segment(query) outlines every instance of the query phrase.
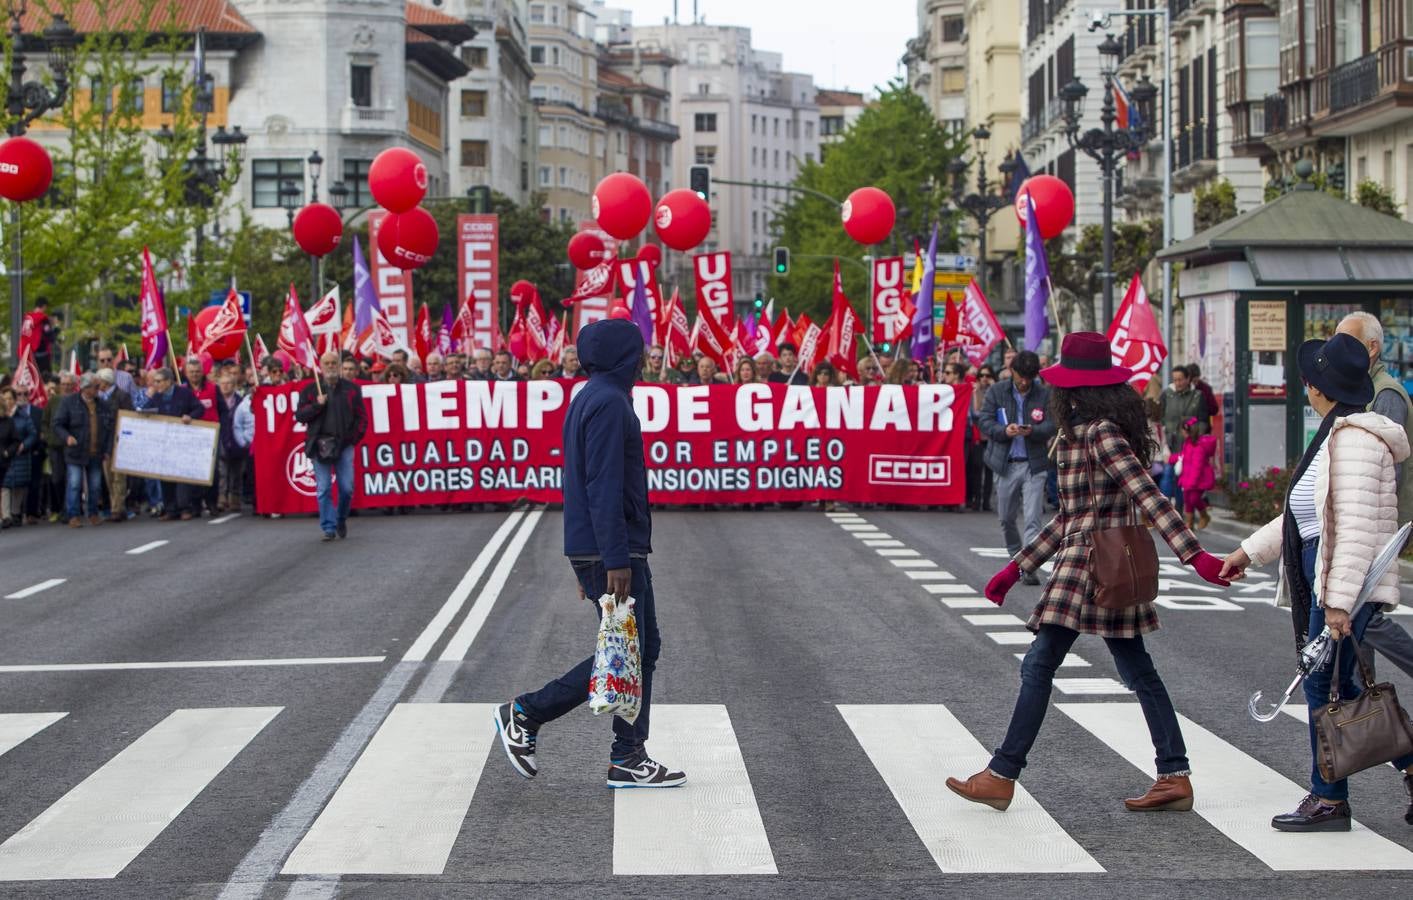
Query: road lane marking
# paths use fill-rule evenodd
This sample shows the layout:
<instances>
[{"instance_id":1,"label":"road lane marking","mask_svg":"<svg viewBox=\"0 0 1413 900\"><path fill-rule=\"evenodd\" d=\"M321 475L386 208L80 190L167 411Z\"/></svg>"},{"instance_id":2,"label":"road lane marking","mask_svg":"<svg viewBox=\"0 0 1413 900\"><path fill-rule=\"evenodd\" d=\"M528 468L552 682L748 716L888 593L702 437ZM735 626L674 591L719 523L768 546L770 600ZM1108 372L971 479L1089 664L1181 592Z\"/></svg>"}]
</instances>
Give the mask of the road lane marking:
<instances>
[{"instance_id":1,"label":"road lane marking","mask_svg":"<svg viewBox=\"0 0 1413 900\"><path fill-rule=\"evenodd\" d=\"M334 657L165 661L109 663L81 663L0 665L0 673L68 672L179 669L261 667L353 664L373 664L385 662L386 656L367 656L363 657Z\"/></svg>"},{"instance_id":2,"label":"road lane marking","mask_svg":"<svg viewBox=\"0 0 1413 900\"><path fill-rule=\"evenodd\" d=\"M283 708L279 707L238 707L206 709L178 709L147 731L0 846L0 881L116 878L171 823Z\"/></svg>"},{"instance_id":3,"label":"road lane marking","mask_svg":"<svg viewBox=\"0 0 1413 900\"><path fill-rule=\"evenodd\" d=\"M968 595L975 596L980 593L969 585L948 583L946 584L925 584L921 586L929 593L935 595Z\"/></svg>"},{"instance_id":4,"label":"road lane marking","mask_svg":"<svg viewBox=\"0 0 1413 900\"><path fill-rule=\"evenodd\" d=\"M853 533L876 532L880 530L877 526L869 524L861 524L847 523L840 526L847 532Z\"/></svg>"},{"instance_id":5,"label":"road lane marking","mask_svg":"<svg viewBox=\"0 0 1413 900\"><path fill-rule=\"evenodd\" d=\"M39 713L22 713L0 714L0 757L26 740L68 715L68 712L43 712Z\"/></svg>"},{"instance_id":6,"label":"road lane marking","mask_svg":"<svg viewBox=\"0 0 1413 900\"><path fill-rule=\"evenodd\" d=\"M875 551L881 556L887 558L908 558L921 556L918 551L911 549L891 549L883 548Z\"/></svg>"},{"instance_id":7,"label":"road lane marking","mask_svg":"<svg viewBox=\"0 0 1413 900\"><path fill-rule=\"evenodd\" d=\"M986 632L987 636L999 645L1007 646L1014 645L1028 645L1034 640L1035 634L1029 631L1013 632Z\"/></svg>"},{"instance_id":8,"label":"road lane marking","mask_svg":"<svg viewBox=\"0 0 1413 900\"><path fill-rule=\"evenodd\" d=\"M939 602L951 609L995 609L997 605L983 598L971 597L942 597Z\"/></svg>"},{"instance_id":9,"label":"road lane marking","mask_svg":"<svg viewBox=\"0 0 1413 900\"><path fill-rule=\"evenodd\" d=\"M904 573L911 579L916 581L937 580L954 580L955 576L948 572L940 570L933 570L929 571L910 571Z\"/></svg>"},{"instance_id":10,"label":"road lane marking","mask_svg":"<svg viewBox=\"0 0 1413 900\"><path fill-rule=\"evenodd\" d=\"M884 547L900 548L905 546L903 542L895 539L877 539L873 540L864 540L865 546L877 548Z\"/></svg>"},{"instance_id":11,"label":"road lane marking","mask_svg":"<svg viewBox=\"0 0 1413 900\"><path fill-rule=\"evenodd\" d=\"M1081 668L1087 668L1091 666L1089 662L1072 653L1066 656L1059 664L1060 668L1072 667ZM1014 656L1017 660L1024 661L1026 654L1017 652Z\"/></svg>"},{"instance_id":12,"label":"road lane marking","mask_svg":"<svg viewBox=\"0 0 1413 900\"><path fill-rule=\"evenodd\" d=\"M889 560L894 566L900 568L935 569L937 566L935 562L925 559L913 559L909 558L899 559L895 558Z\"/></svg>"},{"instance_id":13,"label":"road lane marking","mask_svg":"<svg viewBox=\"0 0 1413 900\"><path fill-rule=\"evenodd\" d=\"M242 516L240 512L233 512L208 521L207 525L217 525L226 523Z\"/></svg>"},{"instance_id":14,"label":"road lane marking","mask_svg":"<svg viewBox=\"0 0 1413 900\"><path fill-rule=\"evenodd\" d=\"M1309 721L1309 709L1307 704L1286 704L1281 707L1281 712L1303 723L1308 725Z\"/></svg>"},{"instance_id":15,"label":"road lane marking","mask_svg":"<svg viewBox=\"0 0 1413 900\"><path fill-rule=\"evenodd\" d=\"M682 788L667 790L616 790L614 799L613 871L615 875L682 875L777 874L777 868L738 741L725 706L710 704L654 704L652 710L652 737L654 755L682 768L690 778Z\"/></svg>"},{"instance_id":16,"label":"road lane marking","mask_svg":"<svg viewBox=\"0 0 1413 900\"><path fill-rule=\"evenodd\" d=\"M1114 679L1105 677L1094 677L1092 678L1053 678L1053 686L1065 694L1078 696L1091 695L1121 695L1133 693L1120 682Z\"/></svg>"},{"instance_id":17,"label":"road lane marking","mask_svg":"<svg viewBox=\"0 0 1413 900\"><path fill-rule=\"evenodd\" d=\"M990 614L972 614L964 615L963 619L973 626L1005 626L1010 625L1023 627L1027 622L1014 615L1006 613L992 613Z\"/></svg>"},{"instance_id":18,"label":"road lane marking","mask_svg":"<svg viewBox=\"0 0 1413 900\"><path fill-rule=\"evenodd\" d=\"M952 793L945 785L938 767L965 776L987 765L990 754L943 705L839 705L839 711L941 871L957 873L988 873L1101 872L1105 870L1040 806L1022 785L1016 783L1014 801L1004 815Z\"/></svg>"},{"instance_id":19,"label":"road lane marking","mask_svg":"<svg viewBox=\"0 0 1413 900\"><path fill-rule=\"evenodd\" d=\"M464 660L474 640L490 614L529 538L543 514L543 509L536 509L526 516L522 525L498 561L462 623L447 644L439 658L443 662Z\"/></svg>"},{"instance_id":20,"label":"road lane marking","mask_svg":"<svg viewBox=\"0 0 1413 900\"><path fill-rule=\"evenodd\" d=\"M389 714L328 804L285 863L282 874L443 874L496 734L491 718L496 705L463 703L431 704L399 703Z\"/></svg>"},{"instance_id":21,"label":"road lane marking","mask_svg":"<svg viewBox=\"0 0 1413 900\"><path fill-rule=\"evenodd\" d=\"M863 541L882 539L892 539L893 535L883 532L862 532L852 533L849 534L856 539Z\"/></svg>"},{"instance_id":22,"label":"road lane marking","mask_svg":"<svg viewBox=\"0 0 1413 900\"><path fill-rule=\"evenodd\" d=\"M65 583L66 579L60 578L53 578L4 596L4 599L10 599L15 600L24 599L59 585Z\"/></svg>"},{"instance_id":23,"label":"road lane marking","mask_svg":"<svg viewBox=\"0 0 1413 900\"><path fill-rule=\"evenodd\" d=\"M826 512L825 514L827 518L838 520L840 519L861 518L858 513L851 511L834 511L832 512Z\"/></svg>"},{"instance_id":24,"label":"road lane marking","mask_svg":"<svg viewBox=\"0 0 1413 900\"><path fill-rule=\"evenodd\" d=\"M404 662L424 660L441 634L459 612L499 550L524 515L524 511L514 511L506 518L489 539L443 605L402 657Z\"/></svg>"},{"instance_id":25,"label":"road lane marking","mask_svg":"<svg viewBox=\"0 0 1413 900\"><path fill-rule=\"evenodd\" d=\"M1413 853L1355 821L1351 832L1323 832L1312 842L1309 835L1278 832L1269 826L1269 816L1292 808L1307 790L1185 717L1179 715L1184 741L1193 760L1200 760L1191 775L1195 799L1194 812L1274 871L1381 870L1413 870ZM1151 778L1155 776L1153 746L1139 705L1135 703L1061 703L1056 707Z\"/></svg>"},{"instance_id":26,"label":"road lane marking","mask_svg":"<svg viewBox=\"0 0 1413 900\"><path fill-rule=\"evenodd\" d=\"M169 540L156 540L129 550L125 551L127 555L141 555L168 544Z\"/></svg>"}]
</instances>

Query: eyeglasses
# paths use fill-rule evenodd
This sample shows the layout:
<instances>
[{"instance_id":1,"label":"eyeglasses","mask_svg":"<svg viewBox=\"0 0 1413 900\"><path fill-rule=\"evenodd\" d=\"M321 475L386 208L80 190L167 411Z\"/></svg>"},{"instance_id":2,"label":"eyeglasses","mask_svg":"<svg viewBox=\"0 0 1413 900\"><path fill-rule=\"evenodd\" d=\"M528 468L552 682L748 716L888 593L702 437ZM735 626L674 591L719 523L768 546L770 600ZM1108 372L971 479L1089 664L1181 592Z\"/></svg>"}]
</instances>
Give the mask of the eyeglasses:
<instances>
[{"instance_id":1,"label":"eyeglasses","mask_svg":"<svg viewBox=\"0 0 1413 900\"><path fill-rule=\"evenodd\" d=\"M662 360L664 355L660 354L650 354L649 357L652 360Z\"/></svg>"}]
</instances>

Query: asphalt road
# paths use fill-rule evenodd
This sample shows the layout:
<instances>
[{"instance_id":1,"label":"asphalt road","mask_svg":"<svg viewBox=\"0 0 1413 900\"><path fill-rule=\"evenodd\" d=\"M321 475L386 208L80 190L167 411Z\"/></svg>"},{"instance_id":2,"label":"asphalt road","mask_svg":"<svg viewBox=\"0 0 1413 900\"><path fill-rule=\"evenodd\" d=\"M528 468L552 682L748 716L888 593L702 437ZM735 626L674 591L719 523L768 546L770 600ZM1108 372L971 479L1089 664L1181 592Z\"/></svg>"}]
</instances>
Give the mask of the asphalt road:
<instances>
[{"instance_id":1,"label":"asphalt road","mask_svg":"<svg viewBox=\"0 0 1413 900\"><path fill-rule=\"evenodd\" d=\"M942 787L944 776L972 774L1000 739L1016 693L1025 619L1040 590L1019 585L1000 611L978 597L1005 554L993 515L863 509L829 516L817 511L657 511L653 572L664 647L655 684L652 752L688 770L689 784L673 792L610 792L603 786L611 727L582 709L542 731L536 780L516 777L494 740L490 706L557 676L592 649L594 618L559 551L559 513L550 511L358 517L348 540L325 546L310 519L127 523L73 531L45 525L0 534L0 897L637 897L1076 896L1411 896L1413 838L1398 777L1386 768L1354 777L1351 800L1360 828L1348 835L1277 835L1267 821L1300 801L1309 770L1305 726L1292 714L1261 725L1245 713L1251 691L1279 694L1294 673L1289 615L1270 606L1273 578L1215 592L1176 564L1164 576L1160 632L1147 642L1182 716L1199 800L1193 813L1128 814L1120 801L1147 788L1152 746L1100 640L1079 640L1023 779L1026 794L1005 814L961 803ZM1413 705L1413 682L1387 665L1379 669ZM1225 553L1235 542L1209 531L1208 549Z\"/></svg>"}]
</instances>

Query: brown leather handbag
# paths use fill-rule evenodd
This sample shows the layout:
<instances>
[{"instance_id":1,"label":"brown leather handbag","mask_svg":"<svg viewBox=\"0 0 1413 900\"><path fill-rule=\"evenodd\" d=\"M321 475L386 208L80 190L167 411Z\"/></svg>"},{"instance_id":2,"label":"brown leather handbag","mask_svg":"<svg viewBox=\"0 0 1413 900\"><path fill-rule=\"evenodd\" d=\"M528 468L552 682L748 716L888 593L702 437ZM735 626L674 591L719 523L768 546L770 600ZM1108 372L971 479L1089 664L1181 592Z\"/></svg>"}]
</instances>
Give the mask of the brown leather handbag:
<instances>
[{"instance_id":1,"label":"brown leather handbag","mask_svg":"<svg viewBox=\"0 0 1413 900\"><path fill-rule=\"evenodd\" d=\"M1311 711L1311 718L1317 737L1317 763L1323 780L1332 783L1366 769L1381 765L1413 752L1413 729L1391 683L1374 684L1371 675L1356 652L1356 659L1364 689L1356 699L1344 701L1339 700L1339 656L1344 640L1336 645L1329 703Z\"/></svg>"},{"instance_id":2,"label":"brown leather handbag","mask_svg":"<svg viewBox=\"0 0 1413 900\"><path fill-rule=\"evenodd\" d=\"M1120 610L1151 602L1157 597L1159 585L1159 562L1155 546L1148 528L1142 524L1090 529L1089 573L1095 605L1105 609ZM1090 485L1091 509L1097 526L1099 514L1093 466L1093 445L1088 443L1085 448L1087 477Z\"/></svg>"}]
</instances>

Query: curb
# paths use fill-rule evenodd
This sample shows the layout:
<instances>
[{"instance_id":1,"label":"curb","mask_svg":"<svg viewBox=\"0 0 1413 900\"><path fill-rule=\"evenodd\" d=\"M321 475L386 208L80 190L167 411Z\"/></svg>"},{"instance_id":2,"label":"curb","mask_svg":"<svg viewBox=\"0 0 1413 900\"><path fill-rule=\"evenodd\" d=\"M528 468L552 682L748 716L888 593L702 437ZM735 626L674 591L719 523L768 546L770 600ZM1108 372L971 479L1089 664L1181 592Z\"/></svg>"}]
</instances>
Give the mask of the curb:
<instances>
[{"instance_id":1,"label":"curb","mask_svg":"<svg viewBox=\"0 0 1413 900\"><path fill-rule=\"evenodd\" d=\"M1207 530L1214 531L1233 540L1241 541L1250 535L1255 527L1236 520L1227 510L1211 507L1212 520ZM1399 559L1400 581L1405 582L1413 582L1413 563L1405 559Z\"/></svg>"}]
</instances>

